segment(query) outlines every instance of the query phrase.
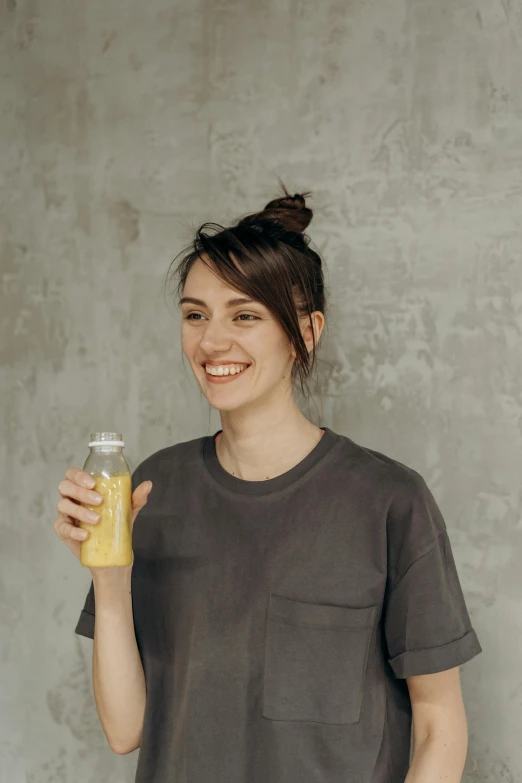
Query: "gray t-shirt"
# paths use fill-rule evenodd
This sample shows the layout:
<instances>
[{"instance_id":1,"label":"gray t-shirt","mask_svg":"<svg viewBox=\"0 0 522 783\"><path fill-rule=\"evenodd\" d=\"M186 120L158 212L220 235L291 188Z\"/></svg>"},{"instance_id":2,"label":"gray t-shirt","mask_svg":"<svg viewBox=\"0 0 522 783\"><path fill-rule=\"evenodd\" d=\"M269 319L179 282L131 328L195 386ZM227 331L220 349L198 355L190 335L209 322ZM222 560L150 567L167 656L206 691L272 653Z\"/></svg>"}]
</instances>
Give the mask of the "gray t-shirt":
<instances>
[{"instance_id":1,"label":"gray t-shirt","mask_svg":"<svg viewBox=\"0 0 522 783\"><path fill-rule=\"evenodd\" d=\"M217 459L214 434L164 448L143 461L133 473L133 489L144 480L153 480L153 490L134 524L132 590L135 631L146 679L147 701L135 783L377 783L403 783L409 764L412 709L405 677L442 671L465 663L482 651L465 604L444 519L421 474L397 461L324 427L325 434L311 452L291 470L266 481L246 481L226 472ZM75 632L93 638L95 605L92 582Z\"/></svg>"}]
</instances>

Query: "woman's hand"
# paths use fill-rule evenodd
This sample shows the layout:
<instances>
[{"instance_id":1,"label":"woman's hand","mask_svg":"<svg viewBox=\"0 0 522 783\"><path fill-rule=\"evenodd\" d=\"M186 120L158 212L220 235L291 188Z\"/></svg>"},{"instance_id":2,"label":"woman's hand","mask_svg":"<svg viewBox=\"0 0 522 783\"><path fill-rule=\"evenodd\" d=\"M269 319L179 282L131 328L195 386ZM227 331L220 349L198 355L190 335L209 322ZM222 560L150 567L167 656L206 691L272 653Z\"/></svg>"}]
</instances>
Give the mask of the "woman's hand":
<instances>
[{"instance_id":1,"label":"woman's hand","mask_svg":"<svg viewBox=\"0 0 522 783\"><path fill-rule=\"evenodd\" d=\"M97 524L99 520L99 514L95 515L97 519L92 517L93 512L84 507L81 503L93 506L99 505L103 500L102 496L89 488L95 485L94 479L87 473L75 467L69 467L65 474L66 478L58 486L58 491L61 497L57 505L58 516L53 525L56 534L68 547L75 556L80 560L80 552L81 542L88 537L88 533L79 527L79 521L90 524ZM146 505L149 493L152 487L152 482L144 481L132 492L132 526L139 511ZM122 567L104 567L90 570L101 571L122 571Z\"/></svg>"}]
</instances>

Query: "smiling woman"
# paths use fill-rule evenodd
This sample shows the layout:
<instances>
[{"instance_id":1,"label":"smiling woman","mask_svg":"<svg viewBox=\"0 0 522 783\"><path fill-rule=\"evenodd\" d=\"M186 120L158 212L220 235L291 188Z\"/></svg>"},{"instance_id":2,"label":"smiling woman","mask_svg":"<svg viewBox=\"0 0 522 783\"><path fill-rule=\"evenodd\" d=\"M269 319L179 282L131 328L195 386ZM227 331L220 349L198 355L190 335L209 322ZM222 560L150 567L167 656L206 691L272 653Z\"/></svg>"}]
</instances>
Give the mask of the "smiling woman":
<instances>
[{"instance_id":1,"label":"smiling woman","mask_svg":"<svg viewBox=\"0 0 522 783\"><path fill-rule=\"evenodd\" d=\"M422 477L413 468L304 417L294 397L294 380L305 386L314 366L326 310L322 264L303 232L313 216L302 194L289 195L285 194L228 227L204 223L177 268L182 350L209 405L219 412L222 430L163 448L140 463L132 477L136 508L141 507L133 529L132 601L128 584L98 575L87 597L76 631L98 639L97 692L106 731L118 753L140 748L136 782L165 781L248 783L347 782L404 783L408 769L413 706L415 710L414 780L459 780L465 753L465 724L457 672L442 676L482 651L466 608L443 516Z\"/></svg>"}]
</instances>

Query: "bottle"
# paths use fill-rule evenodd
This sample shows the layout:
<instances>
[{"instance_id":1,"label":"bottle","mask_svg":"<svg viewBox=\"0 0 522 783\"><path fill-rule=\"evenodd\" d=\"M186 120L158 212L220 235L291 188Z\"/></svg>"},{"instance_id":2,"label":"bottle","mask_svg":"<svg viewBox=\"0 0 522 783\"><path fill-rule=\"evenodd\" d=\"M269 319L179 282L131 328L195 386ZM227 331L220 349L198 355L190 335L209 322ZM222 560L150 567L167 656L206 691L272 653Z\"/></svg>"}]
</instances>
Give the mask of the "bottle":
<instances>
[{"instance_id":1,"label":"bottle","mask_svg":"<svg viewBox=\"0 0 522 783\"><path fill-rule=\"evenodd\" d=\"M132 494L131 473L122 451L124 443L121 433L111 432L91 432L89 445L90 451L82 469L95 479L96 485L91 490L98 492L103 498L102 503L95 506L81 504L100 515L99 521L94 524L80 522L79 526L89 532L89 537L80 544L80 561L83 566L95 567L127 566L132 563Z\"/></svg>"}]
</instances>

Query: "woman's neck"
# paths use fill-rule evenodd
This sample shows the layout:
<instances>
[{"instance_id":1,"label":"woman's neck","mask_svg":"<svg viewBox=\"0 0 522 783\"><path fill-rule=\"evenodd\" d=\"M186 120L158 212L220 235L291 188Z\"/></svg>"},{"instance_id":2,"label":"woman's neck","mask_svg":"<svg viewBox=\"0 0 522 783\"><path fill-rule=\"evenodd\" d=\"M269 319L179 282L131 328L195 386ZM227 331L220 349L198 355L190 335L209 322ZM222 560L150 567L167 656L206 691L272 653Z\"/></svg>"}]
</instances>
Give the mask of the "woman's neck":
<instances>
[{"instance_id":1,"label":"woman's neck","mask_svg":"<svg viewBox=\"0 0 522 783\"><path fill-rule=\"evenodd\" d=\"M268 432L260 432L247 436L227 431L225 425L215 441L216 454L221 465L226 471L243 480L256 481L271 479L286 472L303 460L316 446L325 432L304 417L298 429L281 424Z\"/></svg>"}]
</instances>

